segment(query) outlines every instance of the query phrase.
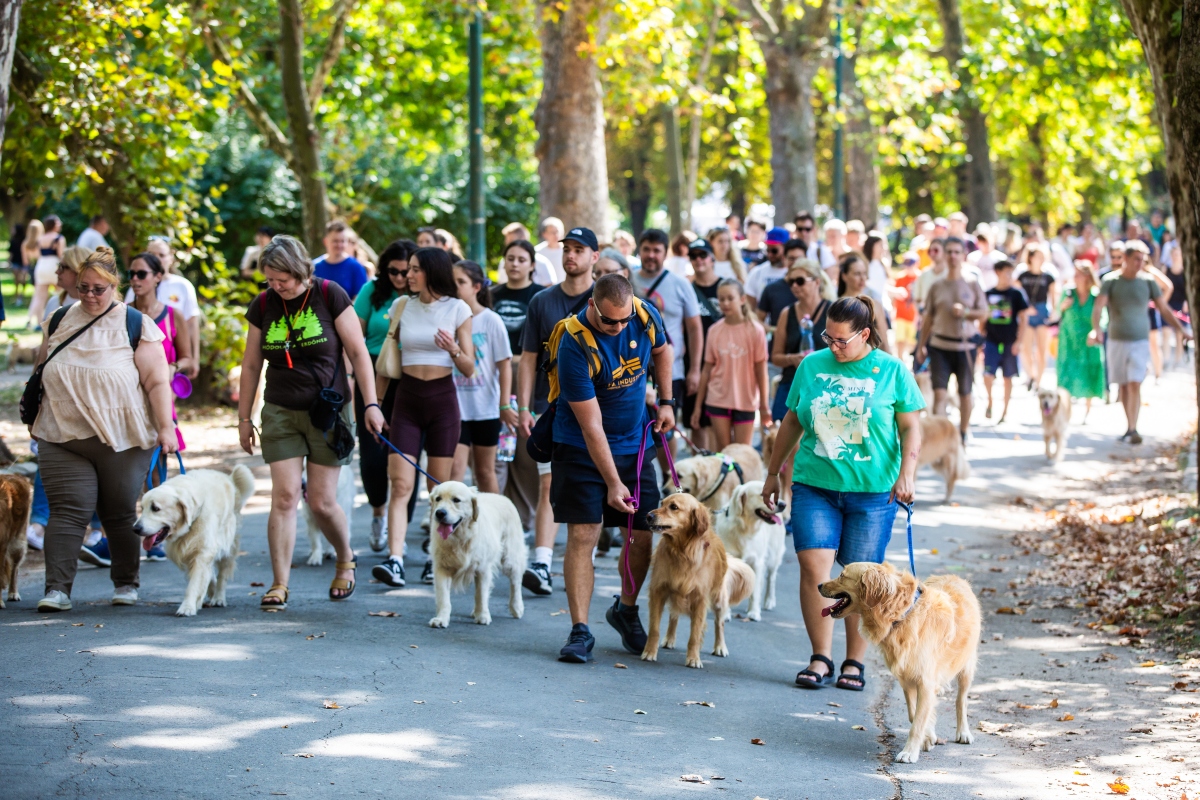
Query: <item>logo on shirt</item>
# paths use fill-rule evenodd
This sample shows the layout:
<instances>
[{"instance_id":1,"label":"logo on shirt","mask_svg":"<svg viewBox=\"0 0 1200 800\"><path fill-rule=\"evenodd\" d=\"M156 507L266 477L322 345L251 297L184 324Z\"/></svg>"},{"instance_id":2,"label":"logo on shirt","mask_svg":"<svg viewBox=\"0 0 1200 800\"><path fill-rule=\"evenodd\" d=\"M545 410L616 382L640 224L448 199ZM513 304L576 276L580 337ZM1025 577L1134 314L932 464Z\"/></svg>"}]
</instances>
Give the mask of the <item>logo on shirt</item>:
<instances>
[{"instance_id":1,"label":"logo on shirt","mask_svg":"<svg viewBox=\"0 0 1200 800\"><path fill-rule=\"evenodd\" d=\"M849 459L858 462L871 460L869 426L872 411L866 406L876 390L876 380L868 378L855 378L841 375L821 373L815 377L824 384L822 391L813 398L810 408L817 441L814 448L814 455L833 461Z\"/></svg>"},{"instance_id":2,"label":"logo on shirt","mask_svg":"<svg viewBox=\"0 0 1200 800\"><path fill-rule=\"evenodd\" d=\"M294 334L293 346L307 346L324 341L324 332L323 327L313 308L307 308L301 311L289 316L286 323L282 318L271 323L268 327L264 337L264 346L275 346L268 349L279 349L288 338L288 327L289 323Z\"/></svg>"},{"instance_id":3,"label":"logo on shirt","mask_svg":"<svg viewBox=\"0 0 1200 800\"><path fill-rule=\"evenodd\" d=\"M634 356L627 360L623 357L618 355L620 362L620 366L616 369L612 371L612 380L616 381L625 376L635 377L642 369L642 364L639 357Z\"/></svg>"}]
</instances>

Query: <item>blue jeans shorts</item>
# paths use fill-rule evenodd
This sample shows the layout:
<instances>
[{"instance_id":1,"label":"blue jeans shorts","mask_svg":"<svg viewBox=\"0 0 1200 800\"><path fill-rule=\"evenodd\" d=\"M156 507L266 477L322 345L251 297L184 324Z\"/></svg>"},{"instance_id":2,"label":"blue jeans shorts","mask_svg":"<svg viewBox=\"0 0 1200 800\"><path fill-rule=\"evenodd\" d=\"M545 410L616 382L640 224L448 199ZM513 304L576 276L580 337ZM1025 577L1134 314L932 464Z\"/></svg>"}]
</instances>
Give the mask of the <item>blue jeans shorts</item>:
<instances>
[{"instance_id":1,"label":"blue jeans shorts","mask_svg":"<svg viewBox=\"0 0 1200 800\"><path fill-rule=\"evenodd\" d=\"M836 561L842 565L858 562L882 563L891 537L892 529L899 505L890 499L890 492L875 493L837 492L797 483L793 485L791 525L794 547L797 552L812 549L831 549L836 551Z\"/></svg>"}]
</instances>

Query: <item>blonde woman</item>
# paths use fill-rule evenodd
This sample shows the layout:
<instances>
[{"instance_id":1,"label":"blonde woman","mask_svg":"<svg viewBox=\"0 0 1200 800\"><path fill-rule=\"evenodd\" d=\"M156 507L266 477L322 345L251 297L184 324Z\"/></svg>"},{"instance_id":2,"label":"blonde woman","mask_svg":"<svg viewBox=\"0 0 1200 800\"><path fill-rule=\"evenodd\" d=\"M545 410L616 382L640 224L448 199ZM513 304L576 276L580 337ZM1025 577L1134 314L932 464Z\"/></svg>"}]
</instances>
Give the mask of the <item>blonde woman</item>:
<instances>
[{"instance_id":1,"label":"blonde woman","mask_svg":"<svg viewBox=\"0 0 1200 800\"><path fill-rule=\"evenodd\" d=\"M89 247L73 246L65 250L57 269L56 283L60 291L51 297L48 302L42 318L43 325L51 315L61 307L69 306L75 303L79 298L77 283L79 273L88 256L93 252Z\"/></svg>"},{"instance_id":2,"label":"blonde woman","mask_svg":"<svg viewBox=\"0 0 1200 800\"><path fill-rule=\"evenodd\" d=\"M29 312L29 321L40 320L50 296L51 287L55 284L57 268L65 249L65 239L61 233L61 221L57 216L51 215L46 217L43 223L45 230L36 240L37 244L36 263L33 270L35 289ZM32 254L27 246L26 254ZM34 229L31 222L30 230Z\"/></svg>"},{"instance_id":3,"label":"blonde woman","mask_svg":"<svg viewBox=\"0 0 1200 800\"><path fill-rule=\"evenodd\" d=\"M772 345L771 363L783 370L772 408L772 419L782 420L787 411L786 402L797 367L808 354L827 347L821 336L825 331L826 314L831 302L837 298L832 282L816 261L808 259L800 259L792 265L784 279L795 299L794 303L780 312ZM811 343L804 334L802 322L806 318L811 325Z\"/></svg>"},{"instance_id":4,"label":"blonde woman","mask_svg":"<svg viewBox=\"0 0 1200 800\"><path fill-rule=\"evenodd\" d=\"M138 502L154 448L161 447L164 456L176 451L178 444L172 416L167 362L161 344L163 335L154 322L117 299L118 276L112 249L101 246L82 263L77 283L79 301L62 312L57 325L44 338L39 360L44 362L42 402L30 433L39 443L39 467L50 508L45 540L45 595L38 605L38 611L70 611L70 595L85 532L94 512L98 513L109 540L114 605L134 605L138 598L141 539L133 530ZM136 349L131 346L132 331L140 322L140 335ZM130 325L129 315L141 316Z\"/></svg>"},{"instance_id":5,"label":"blonde woman","mask_svg":"<svg viewBox=\"0 0 1200 800\"><path fill-rule=\"evenodd\" d=\"M709 231L707 240L713 251L714 267L717 277L724 279L733 279L744 285L747 271L737 248L733 246L730 232L728 228L722 226L714 228Z\"/></svg>"}]
</instances>

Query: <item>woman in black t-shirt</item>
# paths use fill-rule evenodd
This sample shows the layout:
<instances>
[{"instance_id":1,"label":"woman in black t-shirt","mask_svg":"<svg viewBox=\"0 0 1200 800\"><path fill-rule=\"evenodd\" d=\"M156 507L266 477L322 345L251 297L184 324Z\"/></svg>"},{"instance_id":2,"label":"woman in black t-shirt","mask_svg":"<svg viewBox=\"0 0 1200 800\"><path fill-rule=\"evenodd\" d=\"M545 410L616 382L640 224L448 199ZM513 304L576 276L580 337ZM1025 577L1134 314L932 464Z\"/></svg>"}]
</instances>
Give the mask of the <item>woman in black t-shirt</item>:
<instances>
[{"instance_id":1,"label":"woman in black t-shirt","mask_svg":"<svg viewBox=\"0 0 1200 800\"><path fill-rule=\"evenodd\" d=\"M491 292L494 310L503 320L510 339L510 344L513 355L513 365L514 377L521 351L520 342L529 303L534 295L546 288L533 282L536 254L534 246L526 240L515 240L504 247L503 262L507 283L492 287Z\"/></svg>"},{"instance_id":2,"label":"woman in black t-shirt","mask_svg":"<svg viewBox=\"0 0 1200 800\"><path fill-rule=\"evenodd\" d=\"M784 279L795 298L795 303L781 311L772 347L771 362L783 370L773 403L772 419L782 419L787 413L786 402L797 367L808 354L827 347L821 336L825 331L825 316L834 292L832 282L816 261L801 258L792 265ZM812 344L805 344L801 322L806 317L812 322Z\"/></svg>"},{"instance_id":3,"label":"woman in black t-shirt","mask_svg":"<svg viewBox=\"0 0 1200 800\"><path fill-rule=\"evenodd\" d=\"M357 375L371 377L358 386L365 402L364 423L373 434L382 432L384 419L376 398L374 372L359 321L344 290L333 282L313 279L313 265L303 245L292 236L275 236L259 255L259 266L270 287L251 302L246 315L249 325L242 368L239 404L239 436L243 449L252 455L256 438L251 416L263 362L267 363L261 436L263 459L271 466L272 504L267 528L274 579L259 604L265 609L286 609L298 506L307 457L307 490L304 496L324 535L337 551L336 573L328 594L333 601L347 598L355 591L355 557L349 543L349 521L336 501L339 472L352 458L339 459L327 439L327 434L314 425L308 412L323 388L331 387L348 400L349 388L343 352ZM353 430L352 406L347 401L341 408L341 418Z\"/></svg>"},{"instance_id":4,"label":"woman in black t-shirt","mask_svg":"<svg viewBox=\"0 0 1200 800\"><path fill-rule=\"evenodd\" d=\"M1045 269L1048 259L1048 253L1044 243L1031 243L1026 249L1023 261L1015 277L1025 293L1031 308L1021 346L1023 351L1022 359L1028 366L1030 379L1027 385L1032 389L1037 390L1046 366L1051 336L1051 309L1057 308L1059 291L1056 283L1057 275Z\"/></svg>"}]
</instances>

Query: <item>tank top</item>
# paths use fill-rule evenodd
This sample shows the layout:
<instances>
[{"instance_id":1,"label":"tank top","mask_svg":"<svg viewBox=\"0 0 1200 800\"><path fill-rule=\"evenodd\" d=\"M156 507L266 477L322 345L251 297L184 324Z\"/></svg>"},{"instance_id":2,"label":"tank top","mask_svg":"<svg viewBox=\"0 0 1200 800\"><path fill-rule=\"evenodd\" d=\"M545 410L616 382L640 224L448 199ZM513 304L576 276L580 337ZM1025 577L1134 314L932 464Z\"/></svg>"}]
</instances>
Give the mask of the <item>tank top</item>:
<instances>
[{"instance_id":1,"label":"tank top","mask_svg":"<svg viewBox=\"0 0 1200 800\"><path fill-rule=\"evenodd\" d=\"M789 309L786 331L785 346L785 354L795 354L800 352L801 346L802 333L800 328L797 304L793 304ZM821 338L826 329L826 313L830 304L828 300L822 300L812 317L813 325L812 331L814 350L826 349L827 345ZM797 366L788 366L782 371L781 382L789 385L797 370Z\"/></svg>"},{"instance_id":2,"label":"tank top","mask_svg":"<svg viewBox=\"0 0 1200 800\"><path fill-rule=\"evenodd\" d=\"M60 234L53 240L50 247L44 247L39 250L41 256L46 257L57 257L58 255L56 247L57 243L63 238Z\"/></svg>"},{"instance_id":3,"label":"tank top","mask_svg":"<svg viewBox=\"0 0 1200 800\"><path fill-rule=\"evenodd\" d=\"M155 323L164 334L163 346L168 364L174 364L177 360L177 350L175 344L175 339L177 334L171 307L164 304L163 311L154 319Z\"/></svg>"}]
</instances>

